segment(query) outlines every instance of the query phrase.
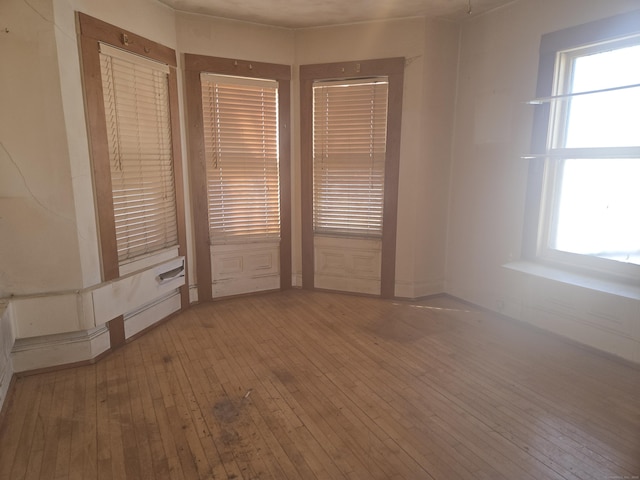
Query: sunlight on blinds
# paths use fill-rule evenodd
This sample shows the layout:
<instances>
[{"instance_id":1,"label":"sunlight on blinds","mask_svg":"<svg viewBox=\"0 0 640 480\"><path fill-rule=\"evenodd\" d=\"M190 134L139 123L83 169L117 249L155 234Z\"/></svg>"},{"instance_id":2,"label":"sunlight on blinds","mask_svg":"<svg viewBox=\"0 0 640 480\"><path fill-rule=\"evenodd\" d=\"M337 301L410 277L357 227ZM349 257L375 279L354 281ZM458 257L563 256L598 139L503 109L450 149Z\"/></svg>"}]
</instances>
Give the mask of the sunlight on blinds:
<instances>
[{"instance_id":1,"label":"sunlight on blinds","mask_svg":"<svg viewBox=\"0 0 640 480\"><path fill-rule=\"evenodd\" d=\"M314 229L315 233L338 234L372 237L381 237L382 230L386 144L388 82L384 79L371 79L364 81L318 82L313 87L314 110L313 119Z\"/></svg>"},{"instance_id":2,"label":"sunlight on blinds","mask_svg":"<svg viewBox=\"0 0 640 480\"><path fill-rule=\"evenodd\" d=\"M168 90L168 67L164 65L101 44L100 59L110 161L118 259L122 263L139 256L166 248L177 244L176 210Z\"/></svg>"},{"instance_id":3,"label":"sunlight on blinds","mask_svg":"<svg viewBox=\"0 0 640 480\"><path fill-rule=\"evenodd\" d=\"M206 158L210 243L222 243L280 238L280 213L278 151L278 85L275 81L201 74L204 137Z\"/></svg>"}]
</instances>

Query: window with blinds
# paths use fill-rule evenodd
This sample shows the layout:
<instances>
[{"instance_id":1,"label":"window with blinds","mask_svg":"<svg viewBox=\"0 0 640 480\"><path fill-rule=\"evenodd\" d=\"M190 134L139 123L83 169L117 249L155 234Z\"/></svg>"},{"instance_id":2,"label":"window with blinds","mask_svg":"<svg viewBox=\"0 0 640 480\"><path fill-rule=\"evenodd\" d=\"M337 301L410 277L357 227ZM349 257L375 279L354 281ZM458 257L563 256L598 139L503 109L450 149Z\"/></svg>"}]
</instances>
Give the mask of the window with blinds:
<instances>
[{"instance_id":1,"label":"window with blinds","mask_svg":"<svg viewBox=\"0 0 640 480\"><path fill-rule=\"evenodd\" d=\"M277 81L218 75L203 73L201 77L204 141L205 146L210 242L215 244L280 238L280 213L278 135L278 85Z\"/></svg>"},{"instance_id":2,"label":"window with blinds","mask_svg":"<svg viewBox=\"0 0 640 480\"><path fill-rule=\"evenodd\" d=\"M387 122L388 82L386 78L333 82L314 82L313 89L313 223L315 233L371 237L376 238L382 235Z\"/></svg>"},{"instance_id":3,"label":"window with blinds","mask_svg":"<svg viewBox=\"0 0 640 480\"><path fill-rule=\"evenodd\" d=\"M109 153L118 260L121 264L136 258L177 244L176 200L175 195L168 90L168 66L106 45L100 44L100 61Z\"/></svg>"}]
</instances>

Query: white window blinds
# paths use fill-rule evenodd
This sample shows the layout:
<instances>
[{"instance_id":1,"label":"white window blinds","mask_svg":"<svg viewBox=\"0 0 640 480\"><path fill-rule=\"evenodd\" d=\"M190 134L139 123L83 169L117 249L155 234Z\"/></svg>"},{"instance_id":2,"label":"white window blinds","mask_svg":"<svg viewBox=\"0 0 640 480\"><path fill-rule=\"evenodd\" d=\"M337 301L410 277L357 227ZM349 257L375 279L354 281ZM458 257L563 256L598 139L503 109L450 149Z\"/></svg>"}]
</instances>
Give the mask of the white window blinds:
<instances>
[{"instance_id":1,"label":"white window blinds","mask_svg":"<svg viewBox=\"0 0 640 480\"><path fill-rule=\"evenodd\" d=\"M121 264L136 257L177 244L176 210L168 90L168 66L101 44L100 49L101 70L109 153L118 258Z\"/></svg>"},{"instance_id":2,"label":"white window blinds","mask_svg":"<svg viewBox=\"0 0 640 480\"><path fill-rule=\"evenodd\" d=\"M380 237L382 232L386 146L388 81L384 78L366 80L333 82L315 82L313 89L313 166L314 188L314 232L322 234L343 234L355 236Z\"/></svg>"},{"instance_id":3,"label":"white window blinds","mask_svg":"<svg viewBox=\"0 0 640 480\"><path fill-rule=\"evenodd\" d=\"M206 160L210 241L212 244L280 238L278 146L278 86L277 81L223 76L201 73L204 137Z\"/></svg>"}]
</instances>

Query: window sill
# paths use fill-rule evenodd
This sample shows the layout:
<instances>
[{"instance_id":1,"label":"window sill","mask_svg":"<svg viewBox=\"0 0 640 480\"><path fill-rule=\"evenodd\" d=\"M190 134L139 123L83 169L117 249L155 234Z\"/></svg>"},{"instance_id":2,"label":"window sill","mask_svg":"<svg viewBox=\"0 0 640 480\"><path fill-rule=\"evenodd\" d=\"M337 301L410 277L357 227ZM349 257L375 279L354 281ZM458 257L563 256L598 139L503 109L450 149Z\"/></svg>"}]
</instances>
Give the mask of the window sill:
<instances>
[{"instance_id":1,"label":"window sill","mask_svg":"<svg viewBox=\"0 0 640 480\"><path fill-rule=\"evenodd\" d=\"M511 270L530 275L587 289L635 300L640 301L640 285L634 285L568 271L557 267L553 267L529 261L517 261L505 264L503 267Z\"/></svg>"}]
</instances>

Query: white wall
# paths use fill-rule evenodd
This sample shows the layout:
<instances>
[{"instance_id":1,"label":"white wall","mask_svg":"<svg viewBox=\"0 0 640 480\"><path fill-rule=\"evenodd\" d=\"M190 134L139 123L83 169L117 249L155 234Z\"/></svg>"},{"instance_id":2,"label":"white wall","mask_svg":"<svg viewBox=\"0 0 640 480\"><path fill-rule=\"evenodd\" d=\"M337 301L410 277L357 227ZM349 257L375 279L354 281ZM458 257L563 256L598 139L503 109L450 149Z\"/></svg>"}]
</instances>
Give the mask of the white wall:
<instances>
[{"instance_id":1,"label":"white wall","mask_svg":"<svg viewBox=\"0 0 640 480\"><path fill-rule=\"evenodd\" d=\"M81 267L78 254L79 244L76 232L75 209L58 69L55 35L50 2L34 2L31 9L26 2L12 0L0 2L0 16L3 30L0 43L0 57L4 61L0 73L0 183L0 298L4 297L78 288L82 283Z\"/></svg>"},{"instance_id":2,"label":"white wall","mask_svg":"<svg viewBox=\"0 0 640 480\"><path fill-rule=\"evenodd\" d=\"M636 0L521 0L487 14L466 21L462 28L452 172L452 179L447 256L447 292L478 304L536 324L588 344L631 359L640 360L640 326L640 307L624 298L609 296L598 301L619 321L619 327L601 324L593 319L595 306L588 300L597 295L593 289L579 288L566 292L562 282L547 280L505 269L501 266L520 257L528 163L518 157L528 152L534 108L523 103L535 96L540 38L543 34L639 8ZM562 297L564 313L551 305L560 299L555 297Z\"/></svg>"},{"instance_id":3,"label":"white wall","mask_svg":"<svg viewBox=\"0 0 640 480\"><path fill-rule=\"evenodd\" d=\"M293 63L294 46L293 42L294 34L292 30L224 19L202 15L176 12L176 28L178 40L178 49L181 54L188 53L263 62L289 65Z\"/></svg>"}]
</instances>

